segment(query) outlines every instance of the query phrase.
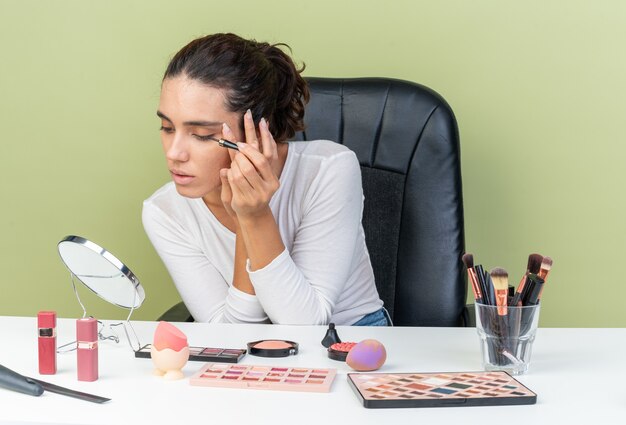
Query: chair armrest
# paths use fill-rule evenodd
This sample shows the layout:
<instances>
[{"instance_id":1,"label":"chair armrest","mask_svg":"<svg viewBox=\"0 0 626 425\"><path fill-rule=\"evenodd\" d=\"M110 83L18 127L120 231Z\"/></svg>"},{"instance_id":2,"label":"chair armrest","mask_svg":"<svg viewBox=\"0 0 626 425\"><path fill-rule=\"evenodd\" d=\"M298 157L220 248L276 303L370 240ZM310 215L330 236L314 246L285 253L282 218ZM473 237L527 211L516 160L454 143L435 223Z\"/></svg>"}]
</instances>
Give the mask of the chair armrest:
<instances>
[{"instance_id":1,"label":"chair armrest","mask_svg":"<svg viewBox=\"0 0 626 425\"><path fill-rule=\"evenodd\" d=\"M189 312L187 308L183 302L179 302L179 303L175 305L162 314L157 320L159 321L178 322L193 322L194 319Z\"/></svg>"}]
</instances>

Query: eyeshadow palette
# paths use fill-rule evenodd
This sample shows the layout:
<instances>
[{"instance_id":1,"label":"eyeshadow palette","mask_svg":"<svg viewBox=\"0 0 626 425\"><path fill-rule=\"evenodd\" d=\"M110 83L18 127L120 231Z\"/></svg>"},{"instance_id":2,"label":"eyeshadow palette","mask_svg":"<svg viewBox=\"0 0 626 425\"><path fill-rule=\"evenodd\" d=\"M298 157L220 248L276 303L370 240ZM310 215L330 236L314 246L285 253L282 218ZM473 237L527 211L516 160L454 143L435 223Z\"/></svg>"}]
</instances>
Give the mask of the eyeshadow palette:
<instances>
[{"instance_id":1,"label":"eyeshadow palette","mask_svg":"<svg viewBox=\"0 0 626 425\"><path fill-rule=\"evenodd\" d=\"M336 373L336 369L314 369L298 367L283 367L240 365L232 365L216 363L208 363L190 378L190 384L197 386L226 387L291 391L316 392L329 392Z\"/></svg>"},{"instance_id":2,"label":"eyeshadow palette","mask_svg":"<svg viewBox=\"0 0 626 425\"><path fill-rule=\"evenodd\" d=\"M511 376L505 372L462 372L460 373L400 373L396 374L380 373L348 373L348 379L349 383L361 401L364 407L369 408L439 407L468 406L510 405L536 404L536 394L531 391Z\"/></svg>"},{"instance_id":3,"label":"eyeshadow palette","mask_svg":"<svg viewBox=\"0 0 626 425\"><path fill-rule=\"evenodd\" d=\"M189 360L192 361L213 362L236 363L246 354L246 349L240 349L211 348L205 347L190 347L189 348L190 353ZM151 345L148 344L135 351L135 358L151 358Z\"/></svg>"}]
</instances>

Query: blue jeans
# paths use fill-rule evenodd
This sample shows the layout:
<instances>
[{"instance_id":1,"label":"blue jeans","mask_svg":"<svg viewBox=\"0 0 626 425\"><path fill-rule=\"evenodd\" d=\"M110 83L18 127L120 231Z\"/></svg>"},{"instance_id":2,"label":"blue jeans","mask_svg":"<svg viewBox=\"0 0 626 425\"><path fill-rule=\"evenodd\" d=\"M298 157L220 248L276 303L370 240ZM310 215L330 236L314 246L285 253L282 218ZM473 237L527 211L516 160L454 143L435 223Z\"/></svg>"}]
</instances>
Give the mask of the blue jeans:
<instances>
[{"instance_id":1,"label":"blue jeans","mask_svg":"<svg viewBox=\"0 0 626 425\"><path fill-rule=\"evenodd\" d=\"M383 306L381 309L366 315L353 324L353 326L393 326L392 322L386 309Z\"/></svg>"}]
</instances>

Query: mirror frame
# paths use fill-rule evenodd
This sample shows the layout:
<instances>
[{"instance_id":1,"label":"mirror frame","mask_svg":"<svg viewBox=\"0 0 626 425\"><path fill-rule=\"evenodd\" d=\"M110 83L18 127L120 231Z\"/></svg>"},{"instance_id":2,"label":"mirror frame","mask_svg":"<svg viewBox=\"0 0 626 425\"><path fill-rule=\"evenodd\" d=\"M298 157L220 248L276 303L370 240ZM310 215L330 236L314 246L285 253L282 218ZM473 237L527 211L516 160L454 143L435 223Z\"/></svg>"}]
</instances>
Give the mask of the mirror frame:
<instances>
[{"instance_id":1,"label":"mirror frame","mask_svg":"<svg viewBox=\"0 0 626 425\"><path fill-rule=\"evenodd\" d=\"M145 300L145 292L138 279L134 273L123 263L111 253L97 244L85 238L70 234L57 243L57 249L63 263L73 276L77 278L80 282L92 292L102 299L121 308L130 310L135 309L141 306ZM61 253L60 246L64 243L73 243L81 245L99 255L111 264L125 276L134 287L136 298L138 301L137 305L128 307L116 303L110 300L105 298L79 278L72 270L66 262Z\"/></svg>"}]
</instances>

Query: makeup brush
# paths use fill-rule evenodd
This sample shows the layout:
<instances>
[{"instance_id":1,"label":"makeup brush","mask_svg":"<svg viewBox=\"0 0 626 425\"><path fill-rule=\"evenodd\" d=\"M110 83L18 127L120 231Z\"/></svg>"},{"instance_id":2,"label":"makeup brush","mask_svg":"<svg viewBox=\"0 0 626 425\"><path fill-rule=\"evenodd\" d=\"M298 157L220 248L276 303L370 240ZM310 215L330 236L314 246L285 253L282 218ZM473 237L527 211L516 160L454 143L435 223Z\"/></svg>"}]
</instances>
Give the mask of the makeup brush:
<instances>
[{"instance_id":1,"label":"makeup brush","mask_svg":"<svg viewBox=\"0 0 626 425\"><path fill-rule=\"evenodd\" d=\"M551 269L553 262L553 260L549 257L547 256L543 258L538 275L541 278L545 281Z\"/></svg>"},{"instance_id":2,"label":"makeup brush","mask_svg":"<svg viewBox=\"0 0 626 425\"><path fill-rule=\"evenodd\" d=\"M496 267L491 270L490 273L494 288L498 315L503 316L507 314L507 306L508 284L508 275L507 271L502 268Z\"/></svg>"},{"instance_id":3,"label":"makeup brush","mask_svg":"<svg viewBox=\"0 0 626 425\"><path fill-rule=\"evenodd\" d=\"M529 273L538 273L540 269L543 258L540 254L532 253L534 254L530 254L528 258L527 269L521 280L517 289L510 304L512 306L517 306L520 302L522 298L527 282L527 278Z\"/></svg>"},{"instance_id":4,"label":"makeup brush","mask_svg":"<svg viewBox=\"0 0 626 425\"><path fill-rule=\"evenodd\" d=\"M542 293L545 286L545 282L549 273L551 269L552 265L553 262L551 258L546 256L543 260L541 266L541 268L539 272L538 277L543 280L543 285L542 283L539 292L537 296L537 304L538 304L541 298Z\"/></svg>"},{"instance_id":5,"label":"makeup brush","mask_svg":"<svg viewBox=\"0 0 626 425\"><path fill-rule=\"evenodd\" d=\"M476 303L483 303L482 291L480 287L476 273L474 269L474 264L473 255L469 253L465 253L462 257L462 260L467 269L468 275L474 295Z\"/></svg>"},{"instance_id":6,"label":"makeup brush","mask_svg":"<svg viewBox=\"0 0 626 425\"><path fill-rule=\"evenodd\" d=\"M520 300L522 305L526 305L526 301L530 299L530 294L534 291L534 287L537 282L538 274L541 268L541 264L543 261L543 256L540 256L541 260L538 263L536 258L532 263L528 273L528 277L526 281L526 284L521 292L521 296ZM535 278L531 279L529 278L534 275Z\"/></svg>"},{"instance_id":7,"label":"makeup brush","mask_svg":"<svg viewBox=\"0 0 626 425\"><path fill-rule=\"evenodd\" d=\"M508 273L503 268L495 268L484 275L488 283L491 291L492 301L491 305L497 306L496 312L491 308L484 312L489 316L488 325L496 338L493 339L492 354L496 360L498 365L506 364L506 360L503 356L503 352L508 349L508 333L507 306L508 280Z\"/></svg>"},{"instance_id":8,"label":"makeup brush","mask_svg":"<svg viewBox=\"0 0 626 425\"><path fill-rule=\"evenodd\" d=\"M521 312L519 335L525 335L531 327L534 318L537 313L535 308L530 308L539 305L540 295L544 286L544 280L536 274L530 273L528 276L528 282L521 300L522 305L526 307ZM525 341L522 345L523 346L527 345Z\"/></svg>"},{"instance_id":9,"label":"makeup brush","mask_svg":"<svg viewBox=\"0 0 626 425\"><path fill-rule=\"evenodd\" d=\"M493 293L493 288L491 284L491 279L488 272L485 271L482 265L475 265L474 270L481 289L482 295L482 303L486 305L495 305L495 297Z\"/></svg>"},{"instance_id":10,"label":"makeup brush","mask_svg":"<svg viewBox=\"0 0 626 425\"><path fill-rule=\"evenodd\" d=\"M474 259L473 254L469 253L465 253L462 257L462 260L467 269L473 268L474 266Z\"/></svg>"},{"instance_id":11,"label":"makeup brush","mask_svg":"<svg viewBox=\"0 0 626 425\"><path fill-rule=\"evenodd\" d=\"M544 286L545 281L539 276L535 274L529 274L528 277L529 283L527 284L527 288L524 295L521 300L523 306L534 305L539 304L540 296Z\"/></svg>"}]
</instances>

